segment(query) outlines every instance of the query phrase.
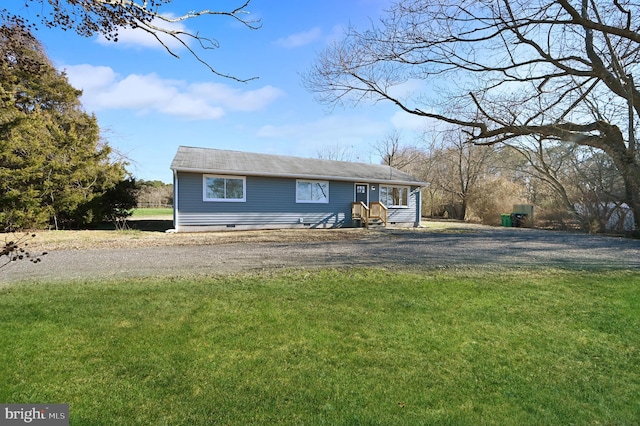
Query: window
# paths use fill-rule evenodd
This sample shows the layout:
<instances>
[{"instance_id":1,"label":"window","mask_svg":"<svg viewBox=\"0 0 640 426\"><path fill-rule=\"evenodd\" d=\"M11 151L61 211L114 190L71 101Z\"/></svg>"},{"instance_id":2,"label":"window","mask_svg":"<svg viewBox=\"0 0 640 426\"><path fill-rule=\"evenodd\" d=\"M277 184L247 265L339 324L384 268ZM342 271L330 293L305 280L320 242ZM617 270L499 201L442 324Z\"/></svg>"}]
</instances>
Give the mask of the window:
<instances>
[{"instance_id":1,"label":"window","mask_svg":"<svg viewBox=\"0 0 640 426\"><path fill-rule=\"evenodd\" d=\"M242 202L246 201L246 190L245 192L246 180L244 177L222 176L204 175L203 179L204 183L203 200L208 201Z\"/></svg>"},{"instance_id":2,"label":"window","mask_svg":"<svg viewBox=\"0 0 640 426\"><path fill-rule=\"evenodd\" d=\"M329 203L329 182L325 181L318 181L298 180L296 183L296 203Z\"/></svg>"},{"instance_id":3,"label":"window","mask_svg":"<svg viewBox=\"0 0 640 426\"><path fill-rule=\"evenodd\" d=\"M409 189L408 187L386 186L380 186L380 200L385 206L390 207L408 207L408 201Z\"/></svg>"}]
</instances>

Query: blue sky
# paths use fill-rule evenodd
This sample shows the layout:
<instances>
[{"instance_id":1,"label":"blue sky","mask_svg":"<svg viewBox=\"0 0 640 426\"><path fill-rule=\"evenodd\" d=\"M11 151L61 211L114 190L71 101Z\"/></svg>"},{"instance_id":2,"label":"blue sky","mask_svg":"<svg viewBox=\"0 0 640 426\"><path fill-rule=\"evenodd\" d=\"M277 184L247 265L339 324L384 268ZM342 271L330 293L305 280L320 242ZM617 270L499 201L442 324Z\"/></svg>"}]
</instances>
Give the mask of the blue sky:
<instances>
[{"instance_id":1,"label":"blue sky","mask_svg":"<svg viewBox=\"0 0 640 426\"><path fill-rule=\"evenodd\" d=\"M219 40L220 49L199 53L219 71L242 78L259 77L247 83L241 83L216 76L190 56L185 50L176 50L182 57L176 60L159 45L136 33L122 33L118 43L108 42L99 37L85 38L55 29L41 29L35 33L58 68L66 71L72 85L83 90L82 102L86 110L96 114L104 136L112 146L130 159L129 169L137 179L171 181L170 163L178 146L183 145L317 158L318 150L341 148L352 151L356 160L364 162L380 162L373 146L395 128L403 137L418 129L420 123L389 105L365 105L329 110L315 101L311 93L302 87L300 74L308 70L318 53L332 41L337 40L345 27L351 25L362 28L380 16L391 0L331 0L309 2L297 0L252 0L247 10L262 23L262 29L252 31L227 18L204 17L185 22L185 28ZM177 1L164 11L180 16L188 10L213 9L226 5L238 5L241 1L189 1L187 10L184 1ZM34 7L20 13L35 13Z\"/></svg>"}]
</instances>

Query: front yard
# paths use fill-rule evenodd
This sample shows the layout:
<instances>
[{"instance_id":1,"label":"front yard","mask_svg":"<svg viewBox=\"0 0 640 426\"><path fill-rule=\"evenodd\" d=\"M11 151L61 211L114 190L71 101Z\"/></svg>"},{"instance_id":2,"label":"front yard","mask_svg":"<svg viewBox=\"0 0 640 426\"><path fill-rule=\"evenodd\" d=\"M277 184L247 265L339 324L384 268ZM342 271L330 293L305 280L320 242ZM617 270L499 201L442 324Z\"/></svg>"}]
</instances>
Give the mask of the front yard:
<instances>
[{"instance_id":1,"label":"front yard","mask_svg":"<svg viewBox=\"0 0 640 426\"><path fill-rule=\"evenodd\" d=\"M500 272L431 271L419 274L368 269L288 271L192 278L151 278L8 285L0 289L0 366L0 402L70 403L71 425L333 424L638 424L640 420L640 274L634 271L568 272L548 270Z\"/></svg>"}]
</instances>

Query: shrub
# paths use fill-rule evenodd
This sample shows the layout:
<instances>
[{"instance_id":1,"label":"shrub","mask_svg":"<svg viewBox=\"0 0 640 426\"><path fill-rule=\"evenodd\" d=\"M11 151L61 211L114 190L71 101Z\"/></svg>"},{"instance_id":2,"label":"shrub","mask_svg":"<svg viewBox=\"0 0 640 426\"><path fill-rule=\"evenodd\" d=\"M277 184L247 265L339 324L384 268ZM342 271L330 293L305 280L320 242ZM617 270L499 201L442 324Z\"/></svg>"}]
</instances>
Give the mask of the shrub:
<instances>
[{"instance_id":1,"label":"shrub","mask_svg":"<svg viewBox=\"0 0 640 426\"><path fill-rule=\"evenodd\" d=\"M467 220L478 222L488 225L501 225L501 214L511 213L513 208L513 204L522 203L521 186L502 177L482 181L478 183L477 188L470 194L468 204Z\"/></svg>"}]
</instances>

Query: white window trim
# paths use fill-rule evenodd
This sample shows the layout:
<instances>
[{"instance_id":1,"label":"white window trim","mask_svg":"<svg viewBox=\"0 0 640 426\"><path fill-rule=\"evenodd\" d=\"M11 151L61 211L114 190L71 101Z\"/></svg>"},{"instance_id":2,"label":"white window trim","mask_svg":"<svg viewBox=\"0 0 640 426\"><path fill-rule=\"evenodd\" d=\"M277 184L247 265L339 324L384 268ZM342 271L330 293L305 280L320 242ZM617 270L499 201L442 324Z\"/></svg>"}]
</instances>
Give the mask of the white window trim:
<instances>
[{"instance_id":1,"label":"white window trim","mask_svg":"<svg viewBox=\"0 0 640 426\"><path fill-rule=\"evenodd\" d=\"M304 203L325 204L329 204L329 185L330 187L329 181L319 180L297 179L296 182L295 193L296 199L296 203ZM322 183L326 184L327 192L325 200L302 200L298 198L298 183L303 182L314 184L315 183Z\"/></svg>"},{"instance_id":2,"label":"white window trim","mask_svg":"<svg viewBox=\"0 0 640 426\"><path fill-rule=\"evenodd\" d=\"M218 175L204 174L202 182L203 182L203 201L208 202L246 202L246 177L244 176ZM207 178L237 179L241 179L243 183L243 198L239 199L217 198L207 198Z\"/></svg>"},{"instance_id":3,"label":"white window trim","mask_svg":"<svg viewBox=\"0 0 640 426\"><path fill-rule=\"evenodd\" d=\"M389 205L385 204L385 206L389 208L400 209L406 209L410 208L410 206L411 188L409 186L395 185L379 185L380 189L380 194L382 193L381 189L382 187L391 188L403 188L407 190L407 205L395 205L393 204Z\"/></svg>"}]
</instances>

